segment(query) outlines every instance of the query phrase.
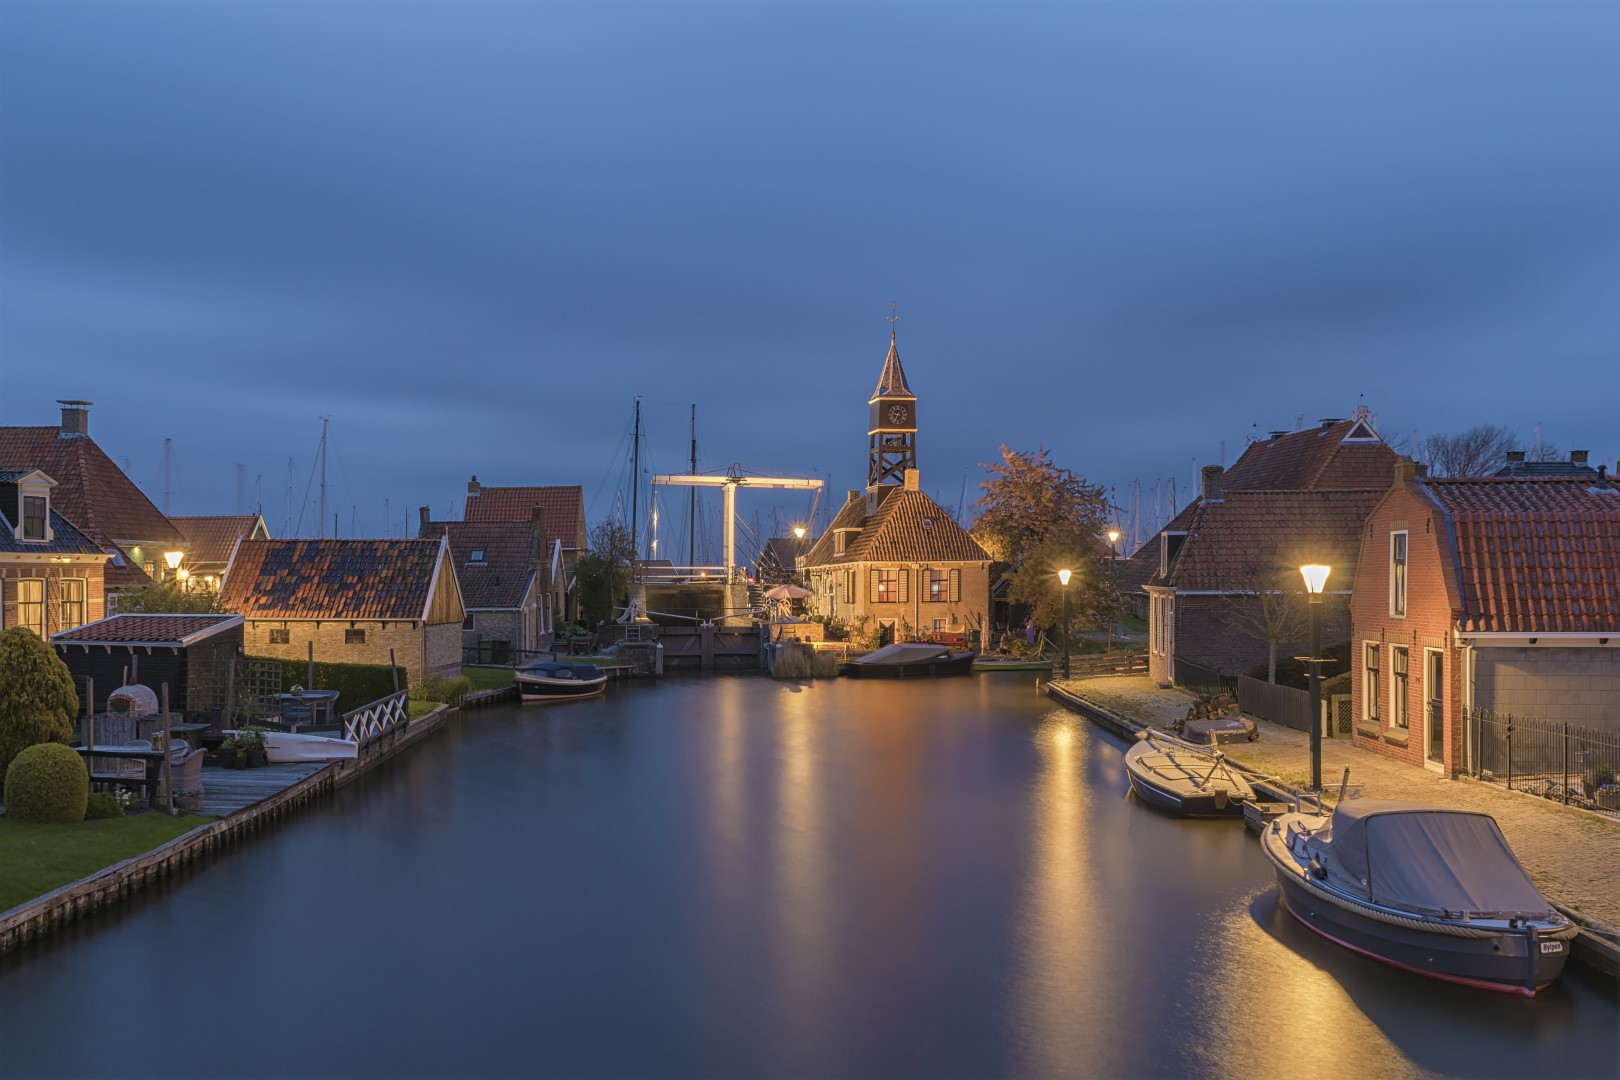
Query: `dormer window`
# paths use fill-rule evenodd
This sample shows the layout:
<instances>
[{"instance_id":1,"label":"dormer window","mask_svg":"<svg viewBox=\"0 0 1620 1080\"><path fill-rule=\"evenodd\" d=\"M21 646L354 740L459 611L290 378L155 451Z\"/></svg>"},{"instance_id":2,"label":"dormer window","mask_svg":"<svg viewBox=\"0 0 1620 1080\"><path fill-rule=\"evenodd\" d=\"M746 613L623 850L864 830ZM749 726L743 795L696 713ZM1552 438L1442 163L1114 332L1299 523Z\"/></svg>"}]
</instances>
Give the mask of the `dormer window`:
<instances>
[{"instance_id":1,"label":"dormer window","mask_svg":"<svg viewBox=\"0 0 1620 1080\"><path fill-rule=\"evenodd\" d=\"M482 547L475 547L470 550L468 559L469 563L483 563L485 559L486 548Z\"/></svg>"},{"instance_id":2,"label":"dormer window","mask_svg":"<svg viewBox=\"0 0 1620 1080\"><path fill-rule=\"evenodd\" d=\"M44 496L24 495L22 499L22 529L21 540L43 541L47 539L48 498Z\"/></svg>"}]
</instances>

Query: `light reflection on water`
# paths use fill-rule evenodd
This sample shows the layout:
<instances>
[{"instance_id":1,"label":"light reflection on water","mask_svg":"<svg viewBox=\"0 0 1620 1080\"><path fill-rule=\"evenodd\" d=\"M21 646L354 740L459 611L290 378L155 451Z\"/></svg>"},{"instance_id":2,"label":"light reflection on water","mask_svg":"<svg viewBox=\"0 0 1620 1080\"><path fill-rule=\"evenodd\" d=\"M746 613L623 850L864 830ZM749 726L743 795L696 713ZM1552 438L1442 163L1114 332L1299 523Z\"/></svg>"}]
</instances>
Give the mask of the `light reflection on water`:
<instances>
[{"instance_id":1,"label":"light reflection on water","mask_svg":"<svg viewBox=\"0 0 1620 1080\"><path fill-rule=\"evenodd\" d=\"M0 1075L327 1076L1242 1076L1326 1069L1348 1075L1613 1076L1619 1013L1612 990L1577 975L1534 1002L1439 986L1350 955L1308 933L1277 907L1269 867L1235 822L1178 822L1127 797L1120 744L1035 693L1030 679L1007 675L916 684L718 678L613 687L599 702L475 713L332 800L119 912L0 963ZM105 1046L151 1046L151 1009L131 1007L130 987L173 986L196 1038L166 1041L161 1055L107 1057ZM264 1036L237 1054L244 1014ZM89 1017L97 1039L77 1037Z\"/></svg>"}]
</instances>

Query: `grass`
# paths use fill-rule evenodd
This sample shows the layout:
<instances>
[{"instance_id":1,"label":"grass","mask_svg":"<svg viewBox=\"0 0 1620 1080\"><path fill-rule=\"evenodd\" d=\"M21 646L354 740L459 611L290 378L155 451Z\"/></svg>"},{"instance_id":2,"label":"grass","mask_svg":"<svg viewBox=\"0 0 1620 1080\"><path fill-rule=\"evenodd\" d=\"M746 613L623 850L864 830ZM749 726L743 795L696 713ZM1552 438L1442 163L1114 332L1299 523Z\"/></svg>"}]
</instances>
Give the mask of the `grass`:
<instances>
[{"instance_id":1,"label":"grass","mask_svg":"<svg viewBox=\"0 0 1620 1080\"><path fill-rule=\"evenodd\" d=\"M442 703L415 699L407 699L407 714L409 720L418 720L440 707Z\"/></svg>"},{"instance_id":2,"label":"grass","mask_svg":"<svg viewBox=\"0 0 1620 1080\"><path fill-rule=\"evenodd\" d=\"M0 817L0 911L7 910L128 858L149 851L216 818L200 815L171 816L149 812L126 817L88 821L67 825L42 825L18 823Z\"/></svg>"},{"instance_id":3,"label":"grass","mask_svg":"<svg viewBox=\"0 0 1620 1080\"><path fill-rule=\"evenodd\" d=\"M473 685L474 690L494 689L513 685L513 672L511 668L499 667L463 667L460 674L469 679Z\"/></svg>"}]
</instances>

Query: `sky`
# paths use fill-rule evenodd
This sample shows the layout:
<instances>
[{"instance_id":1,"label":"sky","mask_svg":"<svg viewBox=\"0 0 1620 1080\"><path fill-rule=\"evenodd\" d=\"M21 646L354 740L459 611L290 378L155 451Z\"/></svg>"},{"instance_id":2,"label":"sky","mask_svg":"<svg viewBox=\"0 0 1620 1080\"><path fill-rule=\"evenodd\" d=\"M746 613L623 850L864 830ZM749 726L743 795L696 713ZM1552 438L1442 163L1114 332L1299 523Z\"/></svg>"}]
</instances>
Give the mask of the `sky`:
<instances>
[{"instance_id":1,"label":"sky","mask_svg":"<svg viewBox=\"0 0 1620 1080\"><path fill-rule=\"evenodd\" d=\"M1604 3L964 3L124 2L0 2L0 424L56 424L58 397L92 400L91 435L175 515L237 512L238 465L274 533L315 531L315 452L329 416L328 508L343 535L400 534L421 504L454 516L471 474L486 484L583 484L591 520L609 518L626 483L632 405L642 399L644 474L687 472L689 408L697 405L699 469L826 478L833 508L865 481L867 405L894 327L919 410L921 486L949 506L972 498L999 445L1035 449L1111 490L1122 507L1189 495L1199 465L1234 461L1249 436L1348 415L1363 398L1392 443L1491 422L1614 462L1620 299L1619 5ZM807 497L747 493L738 510L754 529L780 532L809 512ZM664 530L683 531L685 494L664 494Z\"/></svg>"}]
</instances>

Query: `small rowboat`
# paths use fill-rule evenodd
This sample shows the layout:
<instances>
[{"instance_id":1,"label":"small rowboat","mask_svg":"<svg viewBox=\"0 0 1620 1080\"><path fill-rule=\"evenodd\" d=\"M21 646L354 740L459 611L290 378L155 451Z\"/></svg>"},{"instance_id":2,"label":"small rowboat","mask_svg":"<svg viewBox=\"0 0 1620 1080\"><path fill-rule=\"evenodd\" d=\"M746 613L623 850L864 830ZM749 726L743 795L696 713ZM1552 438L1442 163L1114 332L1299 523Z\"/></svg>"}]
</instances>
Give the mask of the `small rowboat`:
<instances>
[{"instance_id":1,"label":"small rowboat","mask_svg":"<svg viewBox=\"0 0 1620 1080\"><path fill-rule=\"evenodd\" d=\"M899 643L886 646L840 665L840 674L849 677L886 677L890 678L931 677L969 674L977 654L968 650L953 650L941 645L922 643Z\"/></svg>"},{"instance_id":2,"label":"small rowboat","mask_svg":"<svg viewBox=\"0 0 1620 1080\"><path fill-rule=\"evenodd\" d=\"M1127 777L1132 790L1141 799L1165 810L1188 817L1242 817L1244 803L1255 796L1247 780L1227 762L1221 751L1196 746L1158 732L1147 731L1139 734L1140 741L1125 754Z\"/></svg>"},{"instance_id":3,"label":"small rowboat","mask_svg":"<svg viewBox=\"0 0 1620 1080\"><path fill-rule=\"evenodd\" d=\"M552 661L533 664L519 669L513 675L521 700L525 702L541 702L579 700L597 696L603 693L608 678L605 672L591 664Z\"/></svg>"},{"instance_id":4,"label":"small rowboat","mask_svg":"<svg viewBox=\"0 0 1620 1080\"><path fill-rule=\"evenodd\" d=\"M1531 881L1490 815L1386 800L1341 800L1330 816L1294 813L1276 818L1261 834L1262 849L1274 865L1284 906L1302 925L1344 947L1390 965L1438 979L1478 988L1532 996L1560 976L1579 928L1554 910Z\"/></svg>"}]
</instances>

